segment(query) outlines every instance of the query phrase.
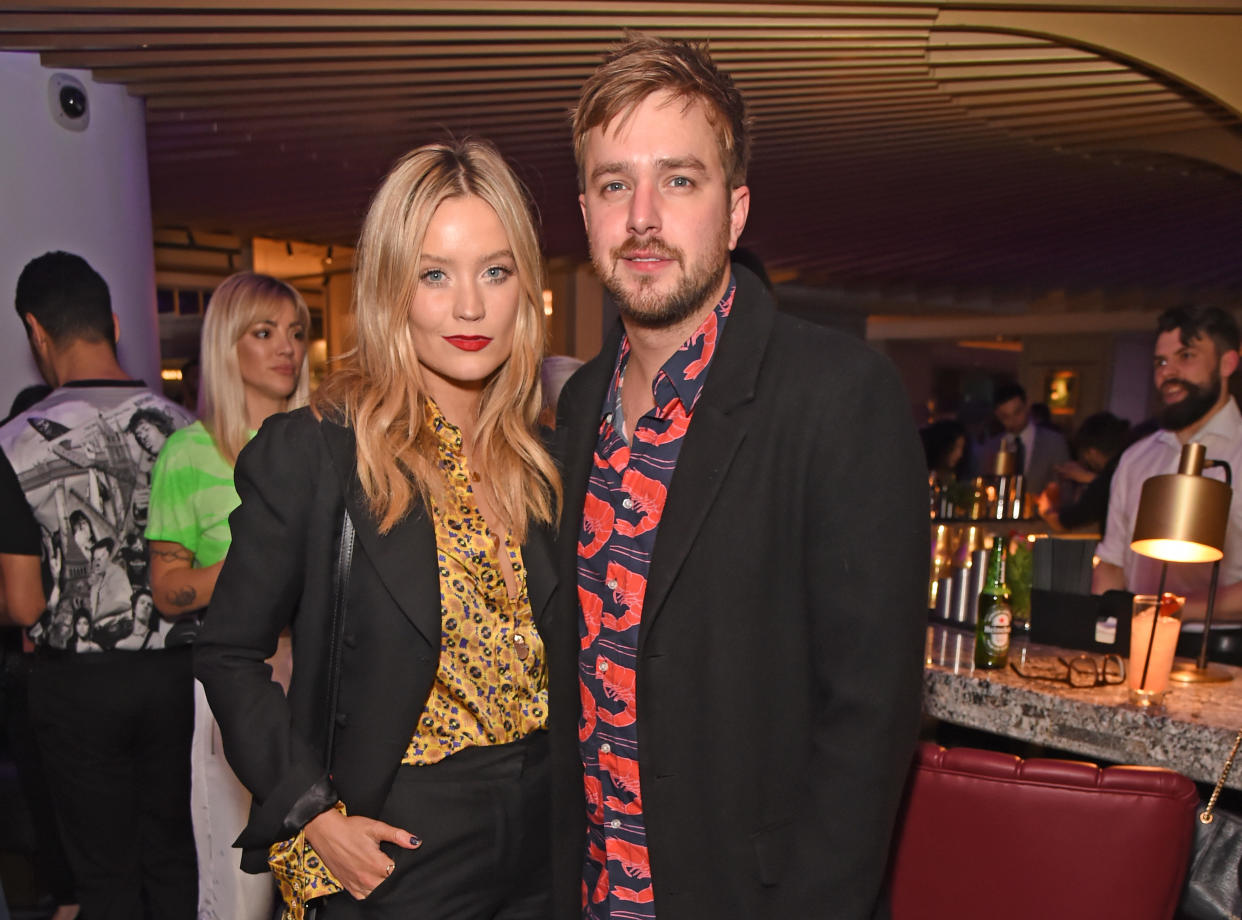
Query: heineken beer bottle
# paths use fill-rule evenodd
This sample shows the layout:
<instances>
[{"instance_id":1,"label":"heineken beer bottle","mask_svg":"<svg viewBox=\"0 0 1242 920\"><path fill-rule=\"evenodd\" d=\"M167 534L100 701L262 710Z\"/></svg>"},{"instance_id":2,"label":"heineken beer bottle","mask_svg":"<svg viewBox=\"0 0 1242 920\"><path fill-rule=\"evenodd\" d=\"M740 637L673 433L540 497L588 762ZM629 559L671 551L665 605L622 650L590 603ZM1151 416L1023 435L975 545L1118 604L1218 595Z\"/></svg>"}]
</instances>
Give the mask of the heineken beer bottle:
<instances>
[{"instance_id":1,"label":"heineken beer bottle","mask_svg":"<svg viewBox=\"0 0 1242 920\"><path fill-rule=\"evenodd\" d=\"M1010 641L1012 618L1009 590L1005 582L1005 539L998 534L994 538L989 558L986 579L979 597L974 662L977 668L1002 668L1006 665Z\"/></svg>"}]
</instances>

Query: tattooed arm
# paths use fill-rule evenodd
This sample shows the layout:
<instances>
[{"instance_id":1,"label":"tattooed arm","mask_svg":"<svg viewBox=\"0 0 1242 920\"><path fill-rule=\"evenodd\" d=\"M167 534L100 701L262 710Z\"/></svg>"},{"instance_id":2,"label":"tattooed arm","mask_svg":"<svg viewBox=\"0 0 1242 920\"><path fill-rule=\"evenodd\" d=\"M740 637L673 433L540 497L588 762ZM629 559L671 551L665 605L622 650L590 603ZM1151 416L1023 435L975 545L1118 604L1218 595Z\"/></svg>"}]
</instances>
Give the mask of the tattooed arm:
<instances>
[{"instance_id":1,"label":"tattooed arm","mask_svg":"<svg viewBox=\"0 0 1242 920\"><path fill-rule=\"evenodd\" d=\"M206 607L212 595L223 561L204 568L193 568L194 554L179 543L164 541L149 541L150 580L155 607L166 617L174 618L191 611Z\"/></svg>"}]
</instances>

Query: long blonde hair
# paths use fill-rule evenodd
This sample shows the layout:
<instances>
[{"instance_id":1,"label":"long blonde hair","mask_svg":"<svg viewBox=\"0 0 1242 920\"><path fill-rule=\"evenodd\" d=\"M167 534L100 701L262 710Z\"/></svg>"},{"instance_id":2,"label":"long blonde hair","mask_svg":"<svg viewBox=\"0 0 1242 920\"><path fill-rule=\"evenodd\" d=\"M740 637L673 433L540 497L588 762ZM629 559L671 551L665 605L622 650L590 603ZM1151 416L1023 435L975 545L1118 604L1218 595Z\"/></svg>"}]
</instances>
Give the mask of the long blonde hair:
<instances>
[{"instance_id":1,"label":"long blonde hair","mask_svg":"<svg viewBox=\"0 0 1242 920\"><path fill-rule=\"evenodd\" d=\"M315 395L315 410L352 426L356 436L358 474L368 505L381 533L386 533L415 506L442 492L435 437L425 424L428 398L410 326L410 310L415 294L424 235L437 208L447 198L476 196L492 207L503 225L516 261L520 295L511 353L481 391L472 458L485 473L496 510L515 539L524 540L530 520L551 524L559 511L560 481L553 462L533 430L540 403L539 368L545 332L542 305L543 267L531 209L522 186L493 145L479 140L420 146L399 160L377 191L363 225L355 257L354 290L356 345Z\"/></svg>"},{"instance_id":2,"label":"long blonde hair","mask_svg":"<svg viewBox=\"0 0 1242 920\"><path fill-rule=\"evenodd\" d=\"M270 276L241 271L226 278L213 292L205 314L201 342L202 375L199 398L199 415L221 454L231 466L250 436L244 386L236 346L250 327L260 320L269 319L286 303L293 305L299 320L308 331L310 324L309 310L303 298L291 285ZM309 384L308 362L304 356L296 385L281 410L288 411L307 404Z\"/></svg>"}]
</instances>

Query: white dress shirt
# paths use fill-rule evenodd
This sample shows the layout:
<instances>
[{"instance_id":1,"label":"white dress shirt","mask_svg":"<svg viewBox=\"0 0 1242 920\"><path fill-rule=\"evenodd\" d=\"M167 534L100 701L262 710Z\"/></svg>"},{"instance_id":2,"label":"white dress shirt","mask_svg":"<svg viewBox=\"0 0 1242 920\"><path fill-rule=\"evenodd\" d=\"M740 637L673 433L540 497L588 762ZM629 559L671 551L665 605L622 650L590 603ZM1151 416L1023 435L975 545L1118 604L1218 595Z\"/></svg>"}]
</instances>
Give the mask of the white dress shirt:
<instances>
[{"instance_id":1,"label":"white dress shirt","mask_svg":"<svg viewBox=\"0 0 1242 920\"><path fill-rule=\"evenodd\" d=\"M1104 538L1096 547L1099 560L1123 568L1126 589L1134 593L1156 593L1162 562L1136 553L1129 549L1143 483L1148 477L1177 472L1182 446L1173 431L1160 430L1130 446L1121 457L1111 485L1108 517ZM1219 581L1221 587L1242 581L1242 502L1235 497L1242 475L1242 415L1232 397L1226 405L1217 410L1190 440L1205 444L1207 458L1229 462L1233 474L1235 496L1232 500ZM1208 588L1212 567L1210 563L1169 563L1165 590L1180 594ZM1224 480L1224 470L1213 468L1205 471L1205 475Z\"/></svg>"}]
</instances>

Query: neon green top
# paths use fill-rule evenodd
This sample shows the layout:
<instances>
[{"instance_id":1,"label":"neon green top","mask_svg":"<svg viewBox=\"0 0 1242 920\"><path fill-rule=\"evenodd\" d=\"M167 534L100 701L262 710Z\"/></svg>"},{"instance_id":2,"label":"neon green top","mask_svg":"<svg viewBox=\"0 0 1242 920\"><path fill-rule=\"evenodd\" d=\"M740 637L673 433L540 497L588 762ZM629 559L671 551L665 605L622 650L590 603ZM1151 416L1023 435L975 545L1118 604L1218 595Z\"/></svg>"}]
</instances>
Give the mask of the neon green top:
<instances>
[{"instance_id":1,"label":"neon green top","mask_svg":"<svg viewBox=\"0 0 1242 920\"><path fill-rule=\"evenodd\" d=\"M223 559L231 542L228 515L241 503L234 485L233 469L224 459L201 421L196 422L175 432L167 440L152 471L146 540L176 542L194 553L194 567L207 567Z\"/></svg>"}]
</instances>

